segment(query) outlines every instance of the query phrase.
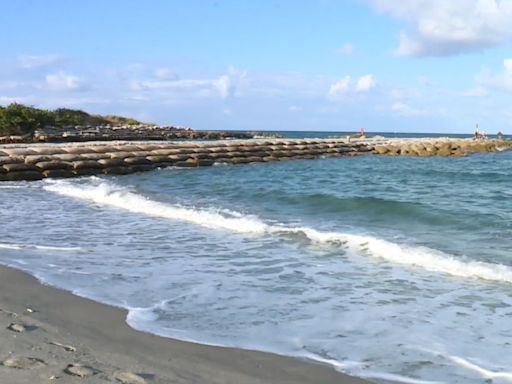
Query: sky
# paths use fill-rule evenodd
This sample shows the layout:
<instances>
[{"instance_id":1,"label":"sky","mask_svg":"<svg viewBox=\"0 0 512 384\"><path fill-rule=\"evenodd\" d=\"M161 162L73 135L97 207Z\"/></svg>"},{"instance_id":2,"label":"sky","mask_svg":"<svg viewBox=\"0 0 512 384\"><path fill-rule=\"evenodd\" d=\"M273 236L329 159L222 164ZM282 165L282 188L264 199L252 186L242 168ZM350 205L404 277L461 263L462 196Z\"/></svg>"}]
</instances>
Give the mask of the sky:
<instances>
[{"instance_id":1,"label":"sky","mask_svg":"<svg viewBox=\"0 0 512 384\"><path fill-rule=\"evenodd\" d=\"M473 133L476 123L487 133L512 132L512 0L125 0L0 0L0 106L15 102L50 109L62 107L82 109L90 113L117 114L159 124L170 124L201 129L354 131L362 127L369 131Z\"/></svg>"}]
</instances>

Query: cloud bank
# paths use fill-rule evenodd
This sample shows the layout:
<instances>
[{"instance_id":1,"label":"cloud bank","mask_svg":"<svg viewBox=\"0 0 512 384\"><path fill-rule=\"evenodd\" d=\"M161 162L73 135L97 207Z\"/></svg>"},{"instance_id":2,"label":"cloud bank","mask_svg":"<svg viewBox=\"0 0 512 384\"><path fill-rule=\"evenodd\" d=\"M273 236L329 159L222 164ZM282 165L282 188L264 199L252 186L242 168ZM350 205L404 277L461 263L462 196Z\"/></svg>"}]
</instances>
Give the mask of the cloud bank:
<instances>
[{"instance_id":1,"label":"cloud bank","mask_svg":"<svg viewBox=\"0 0 512 384\"><path fill-rule=\"evenodd\" d=\"M409 28L401 33L399 45L394 53L399 56L448 56L478 51L499 45L508 41L512 40L512 0L454 0L450 1L434 0L369 0L379 11L388 13L397 18L404 20L409 24Z\"/></svg>"}]
</instances>

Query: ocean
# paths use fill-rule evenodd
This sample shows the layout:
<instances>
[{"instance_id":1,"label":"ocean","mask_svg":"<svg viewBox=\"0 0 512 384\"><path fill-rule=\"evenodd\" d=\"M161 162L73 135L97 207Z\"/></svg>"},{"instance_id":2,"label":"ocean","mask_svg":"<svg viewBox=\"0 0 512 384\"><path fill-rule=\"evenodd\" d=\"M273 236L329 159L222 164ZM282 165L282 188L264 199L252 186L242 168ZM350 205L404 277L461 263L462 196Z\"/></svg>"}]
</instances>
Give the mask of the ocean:
<instances>
[{"instance_id":1,"label":"ocean","mask_svg":"<svg viewBox=\"0 0 512 384\"><path fill-rule=\"evenodd\" d=\"M132 327L165 336L202 343L262 350L328 362L344 372L382 383L505 383L512 383L512 203L512 152L473 154L462 158L429 158L368 156L207 167L194 169L171 168L130 175L27 182L4 182L0 184L0 263L28 271L46 283L129 310L127 321Z\"/></svg>"}]
</instances>

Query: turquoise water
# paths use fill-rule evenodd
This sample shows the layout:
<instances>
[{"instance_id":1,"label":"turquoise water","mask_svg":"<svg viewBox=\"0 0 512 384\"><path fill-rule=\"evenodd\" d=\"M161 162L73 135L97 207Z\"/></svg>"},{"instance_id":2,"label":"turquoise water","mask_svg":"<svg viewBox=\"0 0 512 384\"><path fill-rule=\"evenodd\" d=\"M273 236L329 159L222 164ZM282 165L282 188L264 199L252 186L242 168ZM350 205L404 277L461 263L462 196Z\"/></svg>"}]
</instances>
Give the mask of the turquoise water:
<instances>
[{"instance_id":1,"label":"turquoise water","mask_svg":"<svg viewBox=\"0 0 512 384\"><path fill-rule=\"evenodd\" d=\"M127 176L0 184L0 219L2 231L0 262L29 271L49 283L98 300L131 309L127 321L133 327L172 337L208 343L252 348L327 361L344 371L379 382L442 383L512 383L512 333L510 323L512 312L512 151L459 158L363 157L265 163L240 166L223 165L194 169L165 169Z\"/></svg>"}]
</instances>

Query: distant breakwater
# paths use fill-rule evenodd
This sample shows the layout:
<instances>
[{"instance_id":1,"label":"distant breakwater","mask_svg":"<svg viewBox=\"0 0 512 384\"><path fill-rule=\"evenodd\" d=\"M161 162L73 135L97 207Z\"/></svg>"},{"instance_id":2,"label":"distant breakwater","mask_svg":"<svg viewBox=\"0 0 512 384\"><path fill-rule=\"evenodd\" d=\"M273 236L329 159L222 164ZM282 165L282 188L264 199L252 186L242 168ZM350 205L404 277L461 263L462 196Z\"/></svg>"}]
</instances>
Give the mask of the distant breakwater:
<instances>
[{"instance_id":1,"label":"distant breakwater","mask_svg":"<svg viewBox=\"0 0 512 384\"><path fill-rule=\"evenodd\" d=\"M64 178L80 176L104 174L126 174L173 166L178 167L187 167L210 166L216 163L240 164L301 159L313 159L321 157L332 157L353 156L370 153L395 156L400 155L425 156L461 156L469 152L490 152L512 148L512 141L494 140L477 141L454 139L416 139L412 140L382 139L299 139L293 140L274 139L270 140L236 140L153 142L148 141L132 142L97 142L54 144L34 144L0 145L0 181L37 180L45 178Z\"/></svg>"},{"instance_id":2,"label":"distant breakwater","mask_svg":"<svg viewBox=\"0 0 512 384\"><path fill-rule=\"evenodd\" d=\"M251 139L257 136L264 136L263 133L240 132L224 131L199 131L188 129L179 129L172 127L145 127L139 129L131 128L122 128L111 129L101 128L86 130L75 129L70 131L37 131L34 135L18 136L0 136L0 144L54 143L91 142L94 141L139 141L146 140L157 141L180 140L212 140L235 139Z\"/></svg>"},{"instance_id":3,"label":"distant breakwater","mask_svg":"<svg viewBox=\"0 0 512 384\"><path fill-rule=\"evenodd\" d=\"M374 153L382 155L393 156L418 156L422 157L435 156L451 156L456 157L463 156L469 153L486 152L493 152L510 149L512 148L512 141L508 140L483 140L461 139L452 139L444 138L440 139L425 138L421 139L391 139L381 143L373 145L372 149Z\"/></svg>"}]
</instances>

